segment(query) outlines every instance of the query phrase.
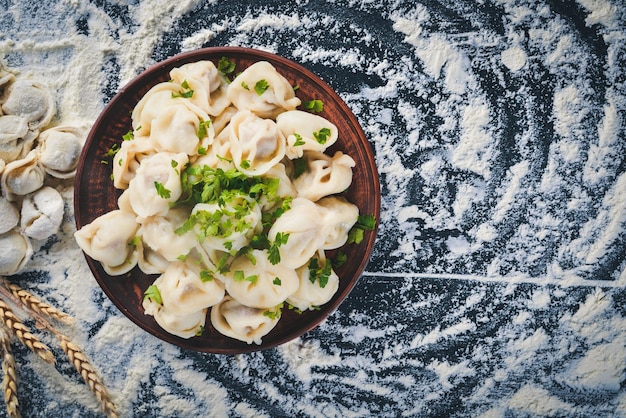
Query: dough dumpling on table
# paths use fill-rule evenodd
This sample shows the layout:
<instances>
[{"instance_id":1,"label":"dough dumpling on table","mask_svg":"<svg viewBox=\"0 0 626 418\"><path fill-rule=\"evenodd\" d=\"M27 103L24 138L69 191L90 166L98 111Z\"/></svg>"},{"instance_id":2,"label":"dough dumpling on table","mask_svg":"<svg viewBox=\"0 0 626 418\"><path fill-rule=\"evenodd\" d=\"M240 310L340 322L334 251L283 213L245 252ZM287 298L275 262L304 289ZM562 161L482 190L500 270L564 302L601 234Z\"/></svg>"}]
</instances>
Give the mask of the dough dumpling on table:
<instances>
[{"instance_id":1,"label":"dough dumpling on table","mask_svg":"<svg viewBox=\"0 0 626 418\"><path fill-rule=\"evenodd\" d=\"M23 196L33 192L39 189L44 185L45 173L43 169L38 163L37 154L37 150L32 150L22 159L13 161L7 164L4 168L0 182L3 196L9 200L16 200L18 196Z\"/></svg>"},{"instance_id":2,"label":"dough dumpling on table","mask_svg":"<svg viewBox=\"0 0 626 418\"><path fill-rule=\"evenodd\" d=\"M29 128L27 119L18 115L0 115L0 158L6 163L23 158L30 152L39 133L37 130L34 131Z\"/></svg>"},{"instance_id":3,"label":"dough dumpling on table","mask_svg":"<svg viewBox=\"0 0 626 418\"><path fill-rule=\"evenodd\" d=\"M64 179L73 177L76 173L76 169L82 149L84 140L83 132L80 129L69 126L57 126L41 132L38 138L38 158L46 173L54 177Z\"/></svg>"},{"instance_id":4,"label":"dough dumpling on table","mask_svg":"<svg viewBox=\"0 0 626 418\"><path fill-rule=\"evenodd\" d=\"M31 257L33 252L30 240L16 229L13 229L0 235L0 275L11 275L19 272L24 267Z\"/></svg>"},{"instance_id":5,"label":"dough dumpling on table","mask_svg":"<svg viewBox=\"0 0 626 418\"><path fill-rule=\"evenodd\" d=\"M24 117L28 121L30 130L39 130L49 124L56 112L56 105L49 89L42 84L31 80L18 79L11 83L5 91L0 101L3 114L8 115L16 115Z\"/></svg>"},{"instance_id":6,"label":"dough dumpling on table","mask_svg":"<svg viewBox=\"0 0 626 418\"><path fill-rule=\"evenodd\" d=\"M38 240L44 240L53 235L58 231L63 219L64 211L64 201L60 193L55 189L49 186L45 186L40 189L26 196L22 201L21 216L21 227L25 234L31 238Z\"/></svg>"}]
</instances>

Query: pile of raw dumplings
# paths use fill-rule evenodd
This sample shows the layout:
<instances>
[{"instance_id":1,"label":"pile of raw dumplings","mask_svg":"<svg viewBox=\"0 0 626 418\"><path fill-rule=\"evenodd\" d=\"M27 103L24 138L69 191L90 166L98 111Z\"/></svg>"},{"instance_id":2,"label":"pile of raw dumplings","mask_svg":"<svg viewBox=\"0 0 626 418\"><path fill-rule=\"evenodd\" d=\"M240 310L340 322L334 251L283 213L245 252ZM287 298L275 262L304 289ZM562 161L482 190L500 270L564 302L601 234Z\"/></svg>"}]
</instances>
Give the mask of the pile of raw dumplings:
<instances>
[{"instance_id":1,"label":"pile of raw dumplings","mask_svg":"<svg viewBox=\"0 0 626 418\"><path fill-rule=\"evenodd\" d=\"M159 275L151 287L158 290L159 298L146 297L143 302L144 309L165 331L183 338L202 334L207 316L220 334L249 343L261 344L261 338L275 327L280 317L278 309L284 302L300 310L313 309L330 301L340 285L338 275L332 270L325 284L318 283L308 268L314 258L323 266L327 265L325 251L339 248L347 242L349 232L359 216L358 208L339 195L350 186L355 161L341 150L329 155L324 152L338 139L338 128L322 116L295 109L302 103L295 95L293 86L268 62L260 61L247 68L229 84L211 61L198 61L173 69L169 80L152 87L135 106L132 115L134 139L123 141L112 162L115 187L122 190L117 209L99 217L75 233L78 244L90 256L100 262L109 275L122 275L137 266L145 273ZM251 254L239 254L263 228L262 216L275 210L275 203L241 195L224 203L197 203L193 208L175 205L181 194L181 167L208 167L279 180L278 196L291 199L291 205L269 228L267 236L271 243L279 234L288 235L288 241L279 247L280 263L269 262L267 250L254 249ZM193 215L212 217L226 213L239 213L244 207L246 227L225 237L205 234L195 229L180 234L174 232ZM292 175L295 159L303 159L307 168L301 176ZM231 258L228 272L216 268L225 255ZM215 272L215 278L202 280L202 270ZM169 191L166 196L158 194L157 182ZM264 83L268 90L256 92L252 87ZM321 141L315 138L317 132L326 132L327 137Z\"/></svg>"},{"instance_id":2,"label":"pile of raw dumplings","mask_svg":"<svg viewBox=\"0 0 626 418\"><path fill-rule=\"evenodd\" d=\"M73 177L84 141L84 136L80 129L68 126L49 126L56 114L56 105L50 90L45 86L32 80L20 79L0 65L0 214L0 275L12 275L22 270L33 254L33 241L46 240L57 232L63 219L64 201L57 189L49 184Z\"/></svg>"}]
</instances>

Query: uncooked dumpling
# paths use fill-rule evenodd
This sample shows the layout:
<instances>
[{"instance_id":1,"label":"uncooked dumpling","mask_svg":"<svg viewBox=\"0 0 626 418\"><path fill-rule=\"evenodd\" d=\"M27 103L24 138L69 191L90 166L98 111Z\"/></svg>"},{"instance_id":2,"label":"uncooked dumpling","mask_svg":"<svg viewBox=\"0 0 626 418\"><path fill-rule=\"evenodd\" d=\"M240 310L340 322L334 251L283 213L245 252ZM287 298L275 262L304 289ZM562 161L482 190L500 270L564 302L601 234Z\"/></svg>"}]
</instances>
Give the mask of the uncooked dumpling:
<instances>
[{"instance_id":1,"label":"uncooked dumpling","mask_svg":"<svg viewBox=\"0 0 626 418\"><path fill-rule=\"evenodd\" d=\"M32 248L29 239L16 230L12 230L0 235L0 275L11 275L17 273L23 268L30 258L32 254Z\"/></svg>"},{"instance_id":2,"label":"uncooked dumpling","mask_svg":"<svg viewBox=\"0 0 626 418\"><path fill-rule=\"evenodd\" d=\"M3 216L0 216L0 234L4 234L19 224L19 212L17 208L14 204L3 197L0 197L0 212Z\"/></svg>"},{"instance_id":3,"label":"uncooked dumpling","mask_svg":"<svg viewBox=\"0 0 626 418\"><path fill-rule=\"evenodd\" d=\"M17 196L22 196L33 192L43 186L45 176L45 172L38 163L36 150L32 150L25 158L8 163L5 168L2 175L1 182L3 196L10 200L15 200Z\"/></svg>"},{"instance_id":4,"label":"uncooked dumpling","mask_svg":"<svg viewBox=\"0 0 626 418\"><path fill-rule=\"evenodd\" d=\"M23 200L21 214L21 227L25 234L34 239L43 240L55 234L58 230L63 219L64 209L64 202L62 197L56 189L46 186L33 193L26 196Z\"/></svg>"},{"instance_id":5,"label":"uncooked dumpling","mask_svg":"<svg viewBox=\"0 0 626 418\"><path fill-rule=\"evenodd\" d=\"M22 158L31 151L34 142L38 135L38 131L29 130L28 120L22 116L16 115L2 115L0 118L0 159L8 162Z\"/></svg>"},{"instance_id":6,"label":"uncooked dumpling","mask_svg":"<svg viewBox=\"0 0 626 418\"><path fill-rule=\"evenodd\" d=\"M50 90L42 84L29 80L16 80L5 90L2 100L2 110L4 114L11 115L18 115L27 119L31 130L38 130L44 127L50 122L56 111L56 107Z\"/></svg>"},{"instance_id":7,"label":"uncooked dumpling","mask_svg":"<svg viewBox=\"0 0 626 418\"><path fill-rule=\"evenodd\" d=\"M38 142L39 142L38 151L39 160L45 171L52 176L58 178L70 178L74 176L82 148L83 140L83 135L82 131L76 128L67 126L58 126L44 131L39 135Z\"/></svg>"}]
</instances>

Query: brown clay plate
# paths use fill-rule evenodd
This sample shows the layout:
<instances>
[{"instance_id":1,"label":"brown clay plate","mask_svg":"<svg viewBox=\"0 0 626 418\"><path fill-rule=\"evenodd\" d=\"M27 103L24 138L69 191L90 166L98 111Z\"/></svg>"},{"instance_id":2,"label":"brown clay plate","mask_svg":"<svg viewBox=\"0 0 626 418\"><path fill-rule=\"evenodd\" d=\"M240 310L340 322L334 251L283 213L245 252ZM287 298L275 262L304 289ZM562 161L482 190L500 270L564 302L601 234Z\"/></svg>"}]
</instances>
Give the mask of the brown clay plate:
<instances>
[{"instance_id":1,"label":"brown clay plate","mask_svg":"<svg viewBox=\"0 0 626 418\"><path fill-rule=\"evenodd\" d=\"M114 188L110 178L111 166L102 163L108 150L122 141L122 136L131 129L131 111L144 94L157 83L169 80L169 71L186 63L202 60L211 60L216 64L221 57L227 57L236 63L236 72L241 71L257 61L267 60L293 85L298 86L297 95L301 100L321 99L324 103L324 111L320 114L338 126L339 140L326 152L333 153L336 149L348 154L355 160L352 185L346 192L347 199L358 206L361 214L372 214L379 220L380 208L380 184L373 152L354 114L330 86L304 67L288 59L264 51L235 47L213 47L180 54L152 66L131 81L116 94L97 119L87 138L78 167L75 182L75 218L78 229L104 214L117 208L117 201L120 191ZM348 295L363 272L373 248L377 230L365 232L364 241L358 245L346 245L341 249L347 256L348 262L336 269L341 284L333 299L318 310L299 313L283 308L283 315L276 327L262 339L262 345L248 344L222 335L213 328L208 317L202 336L185 339L169 334L158 325L151 316L145 315L142 306L143 293L156 277L145 275L137 267L126 275L113 277L105 273L100 263L86 256L89 267L104 292L123 314L146 331L163 340L184 348L204 352L231 354L249 352L276 346L295 338L314 328L333 312Z\"/></svg>"}]
</instances>

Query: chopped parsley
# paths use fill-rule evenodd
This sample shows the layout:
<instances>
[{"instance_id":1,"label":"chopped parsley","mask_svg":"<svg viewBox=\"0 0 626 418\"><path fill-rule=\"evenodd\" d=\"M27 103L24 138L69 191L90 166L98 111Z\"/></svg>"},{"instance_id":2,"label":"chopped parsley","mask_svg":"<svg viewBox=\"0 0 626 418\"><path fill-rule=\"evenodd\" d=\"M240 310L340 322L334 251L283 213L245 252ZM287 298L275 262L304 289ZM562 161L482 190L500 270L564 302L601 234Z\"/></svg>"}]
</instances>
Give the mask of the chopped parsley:
<instances>
[{"instance_id":1,"label":"chopped parsley","mask_svg":"<svg viewBox=\"0 0 626 418\"><path fill-rule=\"evenodd\" d=\"M328 138L331 134L331 132L329 128L323 128L318 131L313 133L314 138L316 139L318 143L322 145L326 143Z\"/></svg>"},{"instance_id":2,"label":"chopped parsley","mask_svg":"<svg viewBox=\"0 0 626 418\"><path fill-rule=\"evenodd\" d=\"M180 91L177 93L172 92L171 97L174 98L189 98L193 97L194 91L190 87L186 79L181 84L181 88L182 86L184 90Z\"/></svg>"},{"instance_id":3,"label":"chopped parsley","mask_svg":"<svg viewBox=\"0 0 626 418\"><path fill-rule=\"evenodd\" d=\"M203 138L207 137L209 131L208 127L209 128L211 124L211 120L201 120L198 128L197 135L199 139L203 139Z\"/></svg>"},{"instance_id":4,"label":"chopped parsley","mask_svg":"<svg viewBox=\"0 0 626 418\"><path fill-rule=\"evenodd\" d=\"M218 62L217 68L220 73L226 77L230 76L235 70L236 66L235 63L228 58L224 56L222 56Z\"/></svg>"},{"instance_id":5,"label":"chopped parsley","mask_svg":"<svg viewBox=\"0 0 626 418\"><path fill-rule=\"evenodd\" d=\"M278 232L275 237L274 243L271 243L268 253L268 259L271 264L275 265L279 263L281 259L279 249L279 247L287 243L290 234L286 233Z\"/></svg>"},{"instance_id":6,"label":"chopped parsley","mask_svg":"<svg viewBox=\"0 0 626 418\"><path fill-rule=\"evenodd\" d=\"M322 100L316 99L309 101L303 101L302 104L303 108L314 113L318 113L322 112L324 108L324 104Z\"/></svg>"},{"instance_id":7,"label":"chopped parsley","mask_svg":"<svg viewBox=\"0 0 626 418\"><path fill-rule=\"evenodd\" d=\"M297 146L304 145L305 143L305 142L302 136L297 133L295 133L293 134L296 140L294 144L292 145Z\"/></svg>"},{"instance_id":8,"label":"chopped parsley","mask_svg":"<svg viewBox=\"0 0 626 418\"><path fill-rule=\"evenodd\" d=\"M127 133L122 136L122 138L125 142L126 141L134 140L134 132L131 130L130 129Z\"/></svg>"},{"instance_id":9,"label":"chopped parsley","mask_svg":"<svg viewBox=\"0 0 626 418\"><path fill-rule=\"evenodd\" d=\"M213 281L215 277L214 278L214 273L208 270L201 270L199 276L202 282L206 282Z\"/></svg>"},{"instance_id":10,"label":"chopped parsley","mask_svg":"<svg viewBox=\"0 0 626 418\"><path fill-rule=\"evenodd\" d=\"M322 267L319 266L319 260L316 258L311 258L308 265L309 271L309 279L311 283L315 283L316 279L318 281L321 288L325 288L332 273L331 263L326 262L324 266Z\"/></svg>"},{"instance_id":11,"label":"chopped parsley","mask_svg":"<svg viewBox=\"0 0 626 418\"><path fill-rule=\"evenodd\" d=\"M364 231L369 230L374 230L376 226L376 220L373 215L359 215L356 223L349 232L348 237L348 243L360 244L364 238Z\"/></svg>"},{"instance_id":12,"label":"chopped parsley","mask_svg":"<svg viewBox=\"0 0 626 418\"><path fill-rule=\"evenodd\" d=\"M269 84L268 83L265 79L260 79L262 80L257 81L254 87L255 92L260 96L269 88Z\"/></svg>"},{"instance_id":13,"label":"chopped parsley","mask_svg":"<svg viewBox=\"0 0 626 418\"><path fill-rule=\"evenodd\" d=\"M159 196L164 199L169 199L171 196L171 191L166 188L162 183L155 181L154 180L154 185Z\"/></svg>"},{"instance_id":14,"label":"chopped parsley","mask_svg":"<svg viewBox=\"0 0 626 418\"><path fill-rule=\"evenodd\" d=\"M243 81L242 80L241 85L245 90L250 90L248 84Z\"/></svg>"},{"instance_id":15,"label":"chopped parsley","mask_svg":"<svg viewBox=\"0 0 626 418\"><path fill-rule=\"evenodd\" d=\"M256 284L258 280L258 275L254 275L246 276L245 275L244 271L240 270L238 270L233 273L233 280L237 282L246 281L247 281L253 284Z\"/></svg>"},{"instance_id":16,"label":"chopped parsley","mask_svg":"<svg viewBox=\"0 0 626 418\"><path fill-rule=\"evenodd\" d=\"M153 284L148 287L144 293L144 300L149 299L158 304L162 304L162 298L159 290L157 286Z\"/></svg>"},{"instance_id":17,"label":"chopped parsley","mask_svg":"<svg viewBox=\"0 0 626 418\"><path fill-rule=\"evenodd\" d=\"M121 146L119 144L115 143L109 148L105 154L105 157L114 157L121 148Z\"/></svg>"},{"instance_id":18,"label":"chopped parsley","mask_svg":"<svg viewBox=\"0 0 626 418\"><path fill-rule=\"evenodd\" d=\"M278 277L276 277L274 278L272 283L275 285L280 286L282 285L281 279Z\"/></svg>"}]
</instances>

